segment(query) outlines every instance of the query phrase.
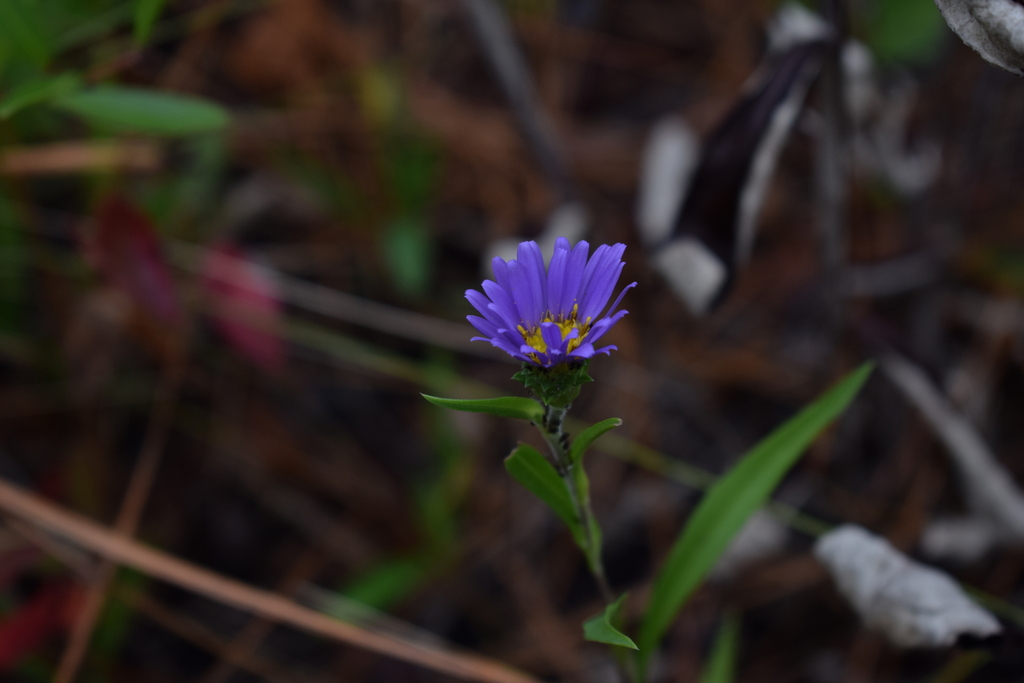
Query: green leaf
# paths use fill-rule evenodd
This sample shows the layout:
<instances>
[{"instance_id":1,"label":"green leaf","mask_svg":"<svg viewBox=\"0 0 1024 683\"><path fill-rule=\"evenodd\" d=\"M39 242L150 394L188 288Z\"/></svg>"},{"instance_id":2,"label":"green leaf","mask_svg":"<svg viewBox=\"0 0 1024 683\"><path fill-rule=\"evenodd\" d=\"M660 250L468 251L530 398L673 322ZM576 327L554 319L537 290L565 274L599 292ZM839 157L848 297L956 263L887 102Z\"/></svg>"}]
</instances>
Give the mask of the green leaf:
<instances>
[{"instance_id":1,"label":"green leaf","mask_svg":"<svg viewBox=\"0 0 1024 683\"><path fill-rule=\"evenodd\" d=\"M583 526L577 515L566 485L554 468L537 450L522 443L505 460L505 468L518 482L549 506L567 525L581 548L587 548Z\"/></svg>"},{"instance_id":2,"label":"green leaf","mask_svg":"<svg viewBox=\"0 0 1024 683\"><path fill-rule=\"evenodd\" d=\"M72 73L65 73L51 77L44 77L24 83L12 89L0 102L0 119L8 118L26 107L69 95L81 88L81 82L77 75Z\"/></svg>"},{"instance_id":3,"label":"green leaf","mask_svg":"<svg viewBox=\"0 0 1024 683\"><path fill-rule=\"evenodd\" d=\"M543 407L534 400L521 397L505 397L486 399L450 399L421 394L425 399L434 404L445 408L467 412L481 412L503 417L522 419L538 423L543 417Z\"/></svg>"},{"instance_id":4,"label":"green leaf","mask_svg":"<svg viewBox=\"0 0 1024 683\"><path fill-rule=\"evenodd\" d=\"M374 567L353 581L341 591L346 597L379 610L387 610L408 595L422 581L428 565L422 557L407 557L386 561Z\"/></svg>"},{"instance_id":5,"label":"green leaf","mask_svg":"<svg viewBox=\"0 0 1024 683\"><path fill-rule=\"evenodd\" d=\"M165 0L136 0L134 11L134 38L137 45L143 45L147 42L153 26L165 4Z\"/></svg>"},{"instance_id":6,"label":"green leaf","mask_svg":"<svg viewBox=\"0 0 1024 683\"><path fill-rule=\"evenodd\" d=\"M618 614L627 594L623 594L613 603L607 606L603 612L587 620L583 625L584 634L586 640L624 647L634 650L638 649L635 643L629 637L622 633L613 625L617 620Z\"/></svg>"},{"instance_id":7,"label":"green leaf","mask_svg":"<svg viewBox=\"0 0 1024 683\"><path fill-rule=\"evenodd\" d=\"M386 262L396 288L402 295L412 298L422 297L426 291L430 282L434 264L434 245L426 225L422 219L410 216L403 216L392 221L383 234L382 245Z\"/></svg>"},{"instance_id":8,"label":"green leaf","mask_svg":"<svg viewBox=\"0 0 1024 683\"><path fill-rule=\"evenodd\" d=\"M809 445L851 402L872 371L874 365L866 363L835 385L827 392L760 442L729 472L711 487L677 539L655 582L638 639L643 661L648 657L688 598L696 589L735 535L753 512L760 508L785 474Z\"/></svg>"},{"instance_id":9,"label":"green leaf","mask_svg":"<svg viewBox=\"0 0 1024 683\"><path fill-rule=\"evenodd\" d=\"M55 106L77 114L98 128L112 132L134 132L173 136L189 135L217 130L227 126L230 117L222 107L206 100L145 89L108 85L65 96L54 101Z\"/></svg>"},{"instance_id":10,"label":"green leaf","mask_svg":"<svg viewBox=\"0 0 1024 683\"><path fill-rule=\"evenodd\" d=\"M734 613L728 613L721 626L707 663L699 679L699 683L733 683L735 675L735 666L739 642L739 620Z\"/></svg>"},{"instance_id":11,"label":"green leaf","mask_svg":"<svg viewBox=\"0 0 1024 683\"><path fill-rule=\"evenodd\" d=\"M48 38L42 30L38 16L35 12L37 8L31 5L24 0L0 0L0 35L6 36L15 47L19 51L38 67L44 67L50 59L52 52L52 46Z\"/></svg>"},{"instance_id":12,"label":"green leaf","mask_svg":"<svg viewBox=\"0 0 1024 683\"><path fill-rule=\"evenodd\" d=\"M573 442L570 451L570 460L575 465L581 465L582 458L586 451L595 440L607 432L614 428L622 425L622 420L618 418L609 418L587 428L576 437Z\"/></svg>"},{"instance_id":13,"label":"green leaf","mask_svg":"<svg viewBox=\"0 0 1024 683\"><path fill-rule=\"evenodd\" d=\"M946 25L933 0L876 0L867 27L866 40L879 62L886 64L920 64L930 61L936 54L948 32Z\"/></svg>"}]
</instances>

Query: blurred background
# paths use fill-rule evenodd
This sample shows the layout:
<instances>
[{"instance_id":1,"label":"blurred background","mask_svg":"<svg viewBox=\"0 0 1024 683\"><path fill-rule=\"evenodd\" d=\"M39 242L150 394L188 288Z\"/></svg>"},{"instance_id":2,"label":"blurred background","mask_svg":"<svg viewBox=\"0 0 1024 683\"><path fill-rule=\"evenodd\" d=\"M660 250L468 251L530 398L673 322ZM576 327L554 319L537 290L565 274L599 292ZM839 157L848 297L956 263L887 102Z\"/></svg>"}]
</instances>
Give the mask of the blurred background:
<instances>
[{"instance_id":1,"label":"blurred background","mask_svg":"<svg viewBox=\"0 0 1024 683\"><path fill-rule=\"evenodd\" d=\"M785 19L773 0L0 0L0 476L173 555L332 615L421 642L469 649L549 681L613 681L614 670L604 648L584 641L579 624L602 607L581 555L558 520L507 475L501 461L519 439L538 445L528 426L483 415L444 412L419 397L520 395L515 364L472 337L464 291L490 276L487 259L523 239L626 243L627 316L608 336L619 352L595 360L573 414L582 424L617 415L625 424L587 460L612 585L639 600L703 488L761 438L865 358L897 353L929 377L1012 476L1024 477L1024 192L1024 89L1018 77L985 62L950 31L931 0L831 0ZM995 532L921 545L936 520L962 517L969 508L943 441L896 384L877 371L855 404L787 477L774 498L790 512L696 594L670 632L654 672L657 681L696 681L726 609L742 614L736 680L809 683L1019 681L1024 674L1024 551ZM111 565L18 516L0 524L0 678L12 681L445 681L444 674L272 623L137 571ZM863 627L810 552L815 534L842 522L859 523L989 595L1006 630L1002 642L984 649L900 649ZM671 238L704 244L698 264L666 256ZM763 159L760 189L748 169ZM708 271L713 285L680 275Z\"/></svg>"}]
</instances>

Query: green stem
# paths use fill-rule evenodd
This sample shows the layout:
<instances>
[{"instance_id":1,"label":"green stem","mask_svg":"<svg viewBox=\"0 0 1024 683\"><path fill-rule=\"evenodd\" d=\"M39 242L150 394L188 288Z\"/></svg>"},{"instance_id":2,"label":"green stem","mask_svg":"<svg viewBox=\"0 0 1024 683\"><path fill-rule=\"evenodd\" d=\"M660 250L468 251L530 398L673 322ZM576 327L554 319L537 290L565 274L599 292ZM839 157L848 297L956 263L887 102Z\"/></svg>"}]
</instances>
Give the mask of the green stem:
<instances>
[{"instance_id":1,"label":"green stem","mask_svg":"<svg viewBox=\"0 0 1024 683\"><path fill-rule=\"evenodd\" d=\"M550 448L553 458L553 465L566 484L576 515L584 529L586 545L585 552L588 562L588 566L595 579L605 604L614 603L614 595L611 590L604 570L597 541L593 532L596 522L589 499L581 498L573 474L574 465L569 456L571 444L568 435L561 427L569 407L561 408L545 406L544 422L541 426L541 430Z\"/></svg>"},{"instance_id":2,"label":"green stem","mask_svg":"<svg viewBox=\"0 0 1024 683\"><path fill-rule=\"evenodd\" d=\"M612 604L615 598L607 579L594 530L596 523L589 496L581 496L576 484L573 468L580 465L574 464L570 457L571 442L568 435L563 428L563 423L569 407L560 408L545 405L543 423L538 426L550 448L553 465L566 484L576 515L584 530L585 552L588 567L591 571L603 600L607 606ZM634 683L639 680L635 659L629 654L614 657L626 678Z\"/></svg>"}]
</instances>

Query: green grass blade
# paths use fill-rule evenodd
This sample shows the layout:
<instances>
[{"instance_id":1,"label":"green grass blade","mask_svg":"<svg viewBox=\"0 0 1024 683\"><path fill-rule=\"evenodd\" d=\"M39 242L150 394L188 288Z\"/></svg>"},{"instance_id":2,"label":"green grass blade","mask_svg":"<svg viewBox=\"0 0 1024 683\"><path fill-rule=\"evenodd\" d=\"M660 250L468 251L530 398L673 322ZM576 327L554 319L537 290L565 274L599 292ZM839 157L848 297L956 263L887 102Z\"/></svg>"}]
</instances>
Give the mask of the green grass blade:
<instances>
[{"instance_id":1,"label":"green grass blade","mask_svg":"<svg viewBox=\"0 0 1024 683\"><path fill-rule=\"evenodd\" d=\"M64 73L56 76L39 78L22 84L12 89L0 102L0 119L8 118L27 107L71 94L81 88L81 80L74 73Z\"/></svg>"},{"instance_id":2,"label":"green grass blade","mask_svg":"<svg viewBox=\"0 0 1024 683\"><path fill-rule=\"evenodd\" d=\"M699 680L699 683L733 683L735 676L735 668L740 636L739 629L740 623L735 614L728 613L721 626L708 660Z\"/></svg>"},{"instance_id":3,"label":"green grass blade","mask_svg":"<svg viewBox=\"0 0 1024 683\"><path fill-rule=\"evenodd\" d=\"M501 417L505 417L528 420L534 422L539 422L543 416L543 407L534 400L521 397L505 397L486 399L450 399L421 394L428 401L438 406L450 409L468 412L480 412L487 413Z\"/></svg>"},{"instance_id":4,"label":"green grass blade","mask_svg":"<svg viewBox=\"0 0 1024 683\"><path fill-rule=\"evenodd\" d=\"M807 447L851 402L872 371L874 365L867 363L849 375L755 446L733 469L712 486L677 539L655 582L638 640L643 661L649 656L681 608L752 513L763 505L774 488Z\"/></svg>"},{"instance_id":5,"label":"green grass blade","mask_svg":"<svg viewBox=\"0 0 1024 683\"><path fill-rule=\"evenodd\" d=\"M143 45L147 42L152 29L165 3L165 0L136 0L134 11L134 38L137 45Z\"/></svg>"},{"instance_id":6,"label":"green grass blade","mask_svg":"<svg viewBox=\"0 0 1024 683\"><path fill-rule=\"evenodd\" d=\"M613 603L607 606L603 612L587 620L583 625L584 635L586 640L628 648L634 650L638 649L634 641L617 629L614 624L617 620L619 611L628 594L623 594Z\"/></svg>"},{"instance_id":7,"label":"green grass blade","mask_svg":"<svg viewBox=\"0 0 1024 683\"><path fill-rule=\"evenodd\" d=\"M52 56L53 48L51 42L42 29L41 17L37 13L39 8L23 0L0 0L0 37L5 36L14 47L38 67L44 67Z\"/></svg>"},{"instance_id":8,"label":"green grass blade","mask_svg":"<svg viewBox=\"0 0 1024 683\"><path fill-rule=\"evenodd\" d=\"M133 132L172 136L190 135L223 129L231 120L226 110L214 103L197 98L145 89L107 85L68 95L52 102L55 106L78 115L99 129L111 132Z\"/></svg>"},{"instance_id":9,"label":"green grass blade","mask_svg":"<svg viewBox=\"0 0 1024 683\"><path fill-rule=\"evenodd\" d=\"M566 523L580 547L585 549L585 535L581 521L577 517L573 504L565 484L552 465L535 449L522 443L505 459L505 468L517 481L546 504Z\"/></svg>"},{"instance_id":10,"label":"green grass blade","mask_svg":"<svg viewBox=\"0 0 1024 683\"><path fill-rule=\"evenodd\" d=\"M576 465L579 465L583 456L592 443L598 438L615 427L621 426L622 420L618 418L610 418L592 425L579 434L573 441L570 452L570 461Z\"/></svg>"}]
</instances>

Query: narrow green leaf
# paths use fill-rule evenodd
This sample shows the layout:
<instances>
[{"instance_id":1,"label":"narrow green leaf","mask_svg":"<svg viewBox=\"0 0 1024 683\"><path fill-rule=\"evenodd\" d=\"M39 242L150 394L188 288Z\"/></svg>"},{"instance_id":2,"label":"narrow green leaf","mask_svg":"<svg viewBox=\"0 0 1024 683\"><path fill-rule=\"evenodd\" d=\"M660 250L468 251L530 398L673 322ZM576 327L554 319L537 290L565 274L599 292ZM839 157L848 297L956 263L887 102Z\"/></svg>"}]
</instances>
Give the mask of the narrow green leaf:
<instances>
[{"instance_id":1,"label":"narrow green leaf","mask_svg":"<svg viewBox=\"0 0 1024 683\"><path fill-rule=\"evenodd\" d=\"M52 55L52 45L42 29L36 12L37 8L31 5L24 0L0 0L0 35L7 37L17 50L23 54L38 67L42 67L46 65Z\"/></svg>"},{"instance_id":2,"label":"narrow green leaf","mask_svg":"<svg viewBox=\"0 0 1024 683\"><path fill-rule=\"evenodd\" d=\"M579 434L573 441L570 451L570 460L575 465L580 465L583 457L586 451L595 440L607 432L616 427L621 426L622 420L618 418L610 418L592 425Z\"/></svg>"},{"instance_id":3,"label":"narrow green leaf","mask_svg":"<svg viewBox=\"0 0 1024 683\"><path fill-rule=\"evenodd\" d=\"M421 557L406 557L385 561L373 567L350 583L341 591L346 597L378 610L387 610L406 596L421 582L428 568L427 562Z\"/></svg>"},{"instance_id":4,"label":"narrow green leaf","mask_svg":"<svg viewBox=\"0 0 1024 683\"><path fill-rule=\"evenodd\" d=\"M64 73L56 76L41 78L24 83L12 89L0 102L0 119L8 118L24 108L71 94L81 88L81 82L77 75L72 73Z\"/></svg>"},{"instance_id":5,"label":"narrow green leaf","mask_svg":"<svg viewBox=\"0 0 1024 683\"><path fill-rule=\"evenodd\" d=\"M221 129L229 123L229 114L221 107L211 102L197 98L145 89L108 85L72 94L55 100L53 104L80 116L96 127L110 132L136 132L172 136L196 134Z\"/></svg>"},{"instance_id":6,"label":"narrow green leaf","mask_svg":"<svg viewBox=\"0 0 1024 683\"><path fill-rule=\"evenodd\" d=\"M851 402L872 371L873 365L867 362L760 442L729 472L711 487L677 539L655 582L638 640L643 659L649 656L681 608L752 513L763 505L773 489L808 446Z\"/></svg>"},{"instance_id":7,"label":"narrow green leaf","mask_svg":"<svg viewBox=\"0 0 1024 683\"><path fill-rule=\"evenodd\" d=\"M136 0L134 10L134 38L137 45L144 45L148 40L153 26L165 4L165 0Z\"/></svg>"},{"instance_id":8,"label":"narrow green leaf","mask_svg":"<svg viewBox=\"0 0 1024 683\"><path fill-rule=\"evenodd\" d=\"M505 468L518 482L549 506L567 525L581 548L586 548L583 526L576 513L566 485L554 468L537 450L522 443L505 460Z\"/></svg>"},{"instance_id":9,"label":"narrow green leaf","mask_svg":"<svg viewBox=\"0 0 1024 683\"><path fill-rule=\"evenodd\" d=\"M613 603L607 606L603 612L587 620L583 625L584 635L586 640L624 647L634 650L638 649L636 645L631 639L616 628L614 624L617 620L619 611L628 594L623 594Z\"/></svg>"},{"instance_id":10,"label":"narrow green leaf","mask_svg":"<svg viewBox=\"0 0 1024 683\"><path fill-rule=\"evenodd\" d=\"M735 667L740 636L739 629L740 623L738 617L732 613L728 613L719 630L716 640L698 683L733 683L735 676Z\"/></svg>"},{"instance_id":11,"label":"narrow green leaf","mask_svg":"<svg viewBox=\"0 0 1024 683\"><path fill-rule=\"evenodd\" d=\"M450 409L468 412L483 412L502 417L506 417L539 422L543 416L543 407L534 400L521 397L504 397L488 399L450 399L421 394L428 401L438 406Z\"/></svg>"}]
</instances>

